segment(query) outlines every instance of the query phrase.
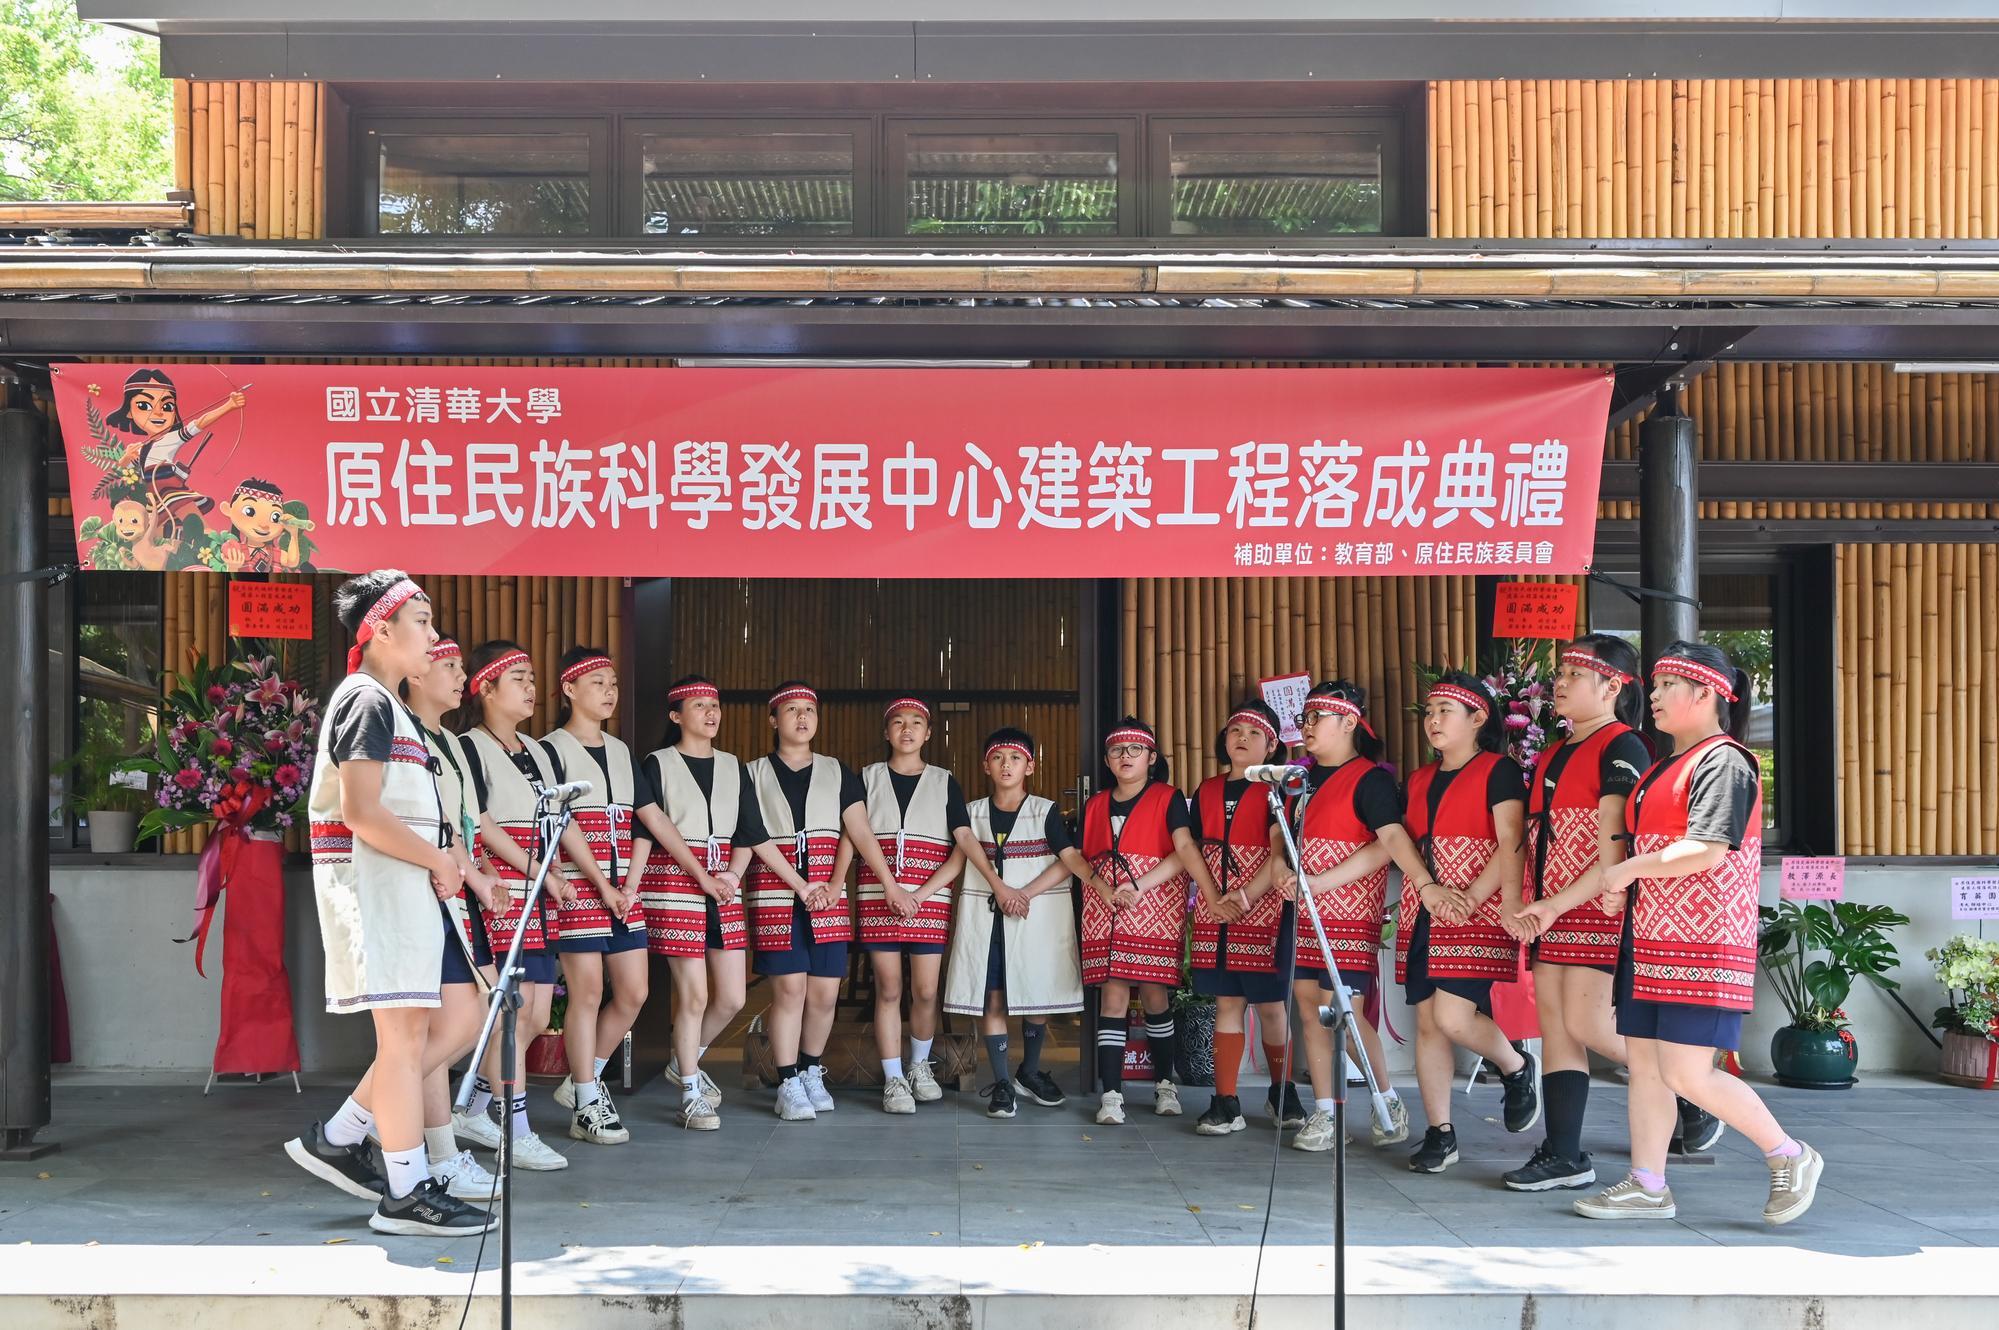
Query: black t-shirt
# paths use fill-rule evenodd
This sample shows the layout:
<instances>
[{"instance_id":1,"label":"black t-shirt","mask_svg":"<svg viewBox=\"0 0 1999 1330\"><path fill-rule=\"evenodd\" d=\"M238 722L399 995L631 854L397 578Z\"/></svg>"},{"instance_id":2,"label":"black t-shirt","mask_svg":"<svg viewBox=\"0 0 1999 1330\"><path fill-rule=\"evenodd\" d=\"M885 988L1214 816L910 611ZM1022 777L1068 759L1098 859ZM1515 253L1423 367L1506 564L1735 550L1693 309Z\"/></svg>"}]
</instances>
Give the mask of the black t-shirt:
<instances>
[{"instance_id":1,"label":"black t-shirt","mask_svg":"<svg viewBox=\"0 0 1999 1330\"><path fill-rule=\"evenodd\" d=\"M739 783L736 826L730 838L732 847L753 847L769 840L770 836L763 822L760 805L746 765L738 763ZM664 812L667 806L661 765L656 754L649 754L643 762L645 781L640 787L644 795ZM713 756L698 757L682 753L681 758L704 798L713 798L715 760ZM636 833L642 838L651 840L645 833L644 824L640 822Z\"/></svg>"},{"instance_id":2,"label":"black t-shirt","mask_svg":"<svg viewBox=\"0 0 1999 1330\"><path fill-rule=\"evenodd\" d=\"M814 764L810 763L799 769L790 768L780 755L772 752L771 767L790 808L794 828L805 826L807 799ZM843 820L847 809L859 804L865 808L866 792L860 777L844 763L839 763L840 786L837 806Z\"/></svg>"},{"instance_id":3,"label":"black t-shirt","mask_svg":"<svg viewBox=\"0 0 1999 1330\"><path fill-rule=\"evenodd\" d=\"M1628 795L1651 763L1650 749L1637 731L1626 731L1605 744L1599 755L1600 796ZM1579 746L1573 742L1566 742L1554 751L1542 775L1544 804L1551 803L1561 774Z\"/></svg>"},{"instance_id":4,"label":"black t-shirt","mask_svg":"<svg viewBox=\"0 0 1999 1330\"><path fill-rule=\"evenodd\" d=\"M1520 766L1508 756L1501 756L1492 766L1487 780L1486 799L1489 808L1495 808L1507 802L1524 802L1526 797L1526 777ZM1464 768L1448 769L1439 766L1432 777L1428 792L1429 825L1434 827L1445 791Z\"/></svg>"},{"instance_id":5,"label":"black t-shirt","mask_svg":"<svg viewBox=\"0 0 1999 1330\"><path fill-rule=\"evenodd\" d=\"M1359 779L1353 793L1353 806L1355 814L1365 826L1377 832L1384 826L1402 821L1404 813L1402 792L1386 769L1376 765ZM1309 786L1315 793L1338 771L1345 767L1343 763L1338 766L1313 765L1308 775ZM1364 760L1356 757L1348 761Z\"/></svg>"},{"instance_id":6,"label":"black t-shirt","mask_svg":"<svg viewBox=\"0 0 1999 1330\"><path fill-rule=\"evenodd\" d=\"M399 704L384 691L363 686L351 691L335 706L325 722L331 738L328 747L329 758L335 765L352 760L385 762L390 759L394 729L394 709Z\"/></svg>"},{"instance_id":7,"label":"black t-shirt","mask_svg":"<svg viewBox=\"0 0 1999 1330\"><path fill-rule=\"evenodd\" d=\"M946 810L947 814L947 831L953 833L960 827L970 827L965 797L954 775L947 772ZM909 804L924 773L905 774L890 769L888 773L892 789L902 814L906 818Z\"/></svg>"},{"instance_id":8,"label":"black t-shirt","mask_svg":"<svg viewBox=\"0 0 1999 1330\"><path fill-rule=\"evenodd\" d=\"M1169 834L1183 830L1193 831L1187 801L1178 790L1169 788L1169 796L1167 800L1166 819ZM1112 793L1109 806L1109 819L1114 836L1121 830L1123 823L1138 803L1153 787L1149 785L1128 800L1119 800Z\"/></svg>"},{"instance_id":9,"label":"black t-shirt","mask_svg":"<svg viewBox=\"0 0 1999 1330\"><path fill-rule=\"evenodd\" d=\"M1043 833L1050 855L1056 855L1071 846L1068 829L1059 809L1051 804L1044 820ZM989 824L1000 851L999 859L1003 859L1007 842L1011 837L1018 819L1019 809L1005 810L989 802ZM997 859L994 866L1000 866Z\"/></svg>"},{"instance_id":10,"label":"black t-shirt","mask_svg":"<svg viewBox=\"0 0 1999 1330\"><path fill-rule=\"evenodd\" d=\"M1241 809L1242 801L1247 797L1256 799L1259 806L1268 809L1267 800L1259 794L1253 796L1250 791L1251 782L1246 779L1229 778L1224 783L1221 817L1224 825L1212 828L1205 824L1200 798L1196 797L1190 804L1188 828L1198 841L1220 841L1226 839L1229 827L1238 816L1255 816Z\"/></svg>"},{"instance_id":11,"label":"black t-shirt","mask_svg":"<svg viewBox=\"0 0 1999 1330\"><path fill-rule=\"evenodd\" d=\"M1761 782L1752 760L1734 745L1717 745L1703 757L1690 782L1686 838L1704 842L1725 844L1732 850L1740 849L1749 827L1750 813ZM1665 761L1647 786L1648 791L1686 758L1678 755Z\"/></svg>"},{"instance_id":12,"label":"black t-shirt","mask_svg":"<svg viewBox=\"0 0 1999 1330\"><path fill-rule=\"evenodd\" d=\"M488 780L478 748L468 742L463 746L469 760L468 773L474 784L480 806L484 809L490 805ZM508 757L533 788L539 791L543 786L543 777L536 765L528 747L524 745L519 751L509 751ZM530 739L526 742L540 748L556 783L562 783L569 779L559 756L551 746L540 740Z\"/></svg>"}]
</instances>

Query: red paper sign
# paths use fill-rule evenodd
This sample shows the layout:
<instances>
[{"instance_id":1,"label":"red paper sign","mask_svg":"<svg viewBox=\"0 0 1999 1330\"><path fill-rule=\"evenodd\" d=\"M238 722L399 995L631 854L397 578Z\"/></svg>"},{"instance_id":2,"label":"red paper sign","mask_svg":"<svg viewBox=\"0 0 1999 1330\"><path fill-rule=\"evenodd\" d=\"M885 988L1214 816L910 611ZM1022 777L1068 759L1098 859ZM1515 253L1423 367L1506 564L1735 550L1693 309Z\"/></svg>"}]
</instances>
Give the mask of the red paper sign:
<instances>
[{"instance_id":1,"label":"red paper sign","mask_svg":"<svg viewBox=\"0 0 1999 1330\"><path fill-rule=\"evenodd\" d=\"M229 584L228 622L230 636L241 637L311 639L314 635L311 585L301 583L273 583L236 580Z\"/></svg>"},{"instance_id":2,"label":"red paper sign","mask_svg":"<svg viewBox=\"0 0 1999 1330\"><path fill-rule=\"evenodd\" d=\"M1780 895L1782 899L1805 901L1837 901L1843 898L1844 858L1837 856L1786 856L1781 859L1780 880Z\"/></svg>"},{"instance_id":3,"label":"red paper sign","mask_svg":"<svg viewBox=\"0 0 1999 1330\"><path fill-rule=\"evenodd\" d=\"M1566 583L1502 582L1496 585L1492 635L1496 638L1546 639L1567 640L1573 636L1576 628L1579 586Z\"/></svg>"},{"instance_id":4,"label":"red paper sign","mask_svg":"<svg viewBox=\"0 0 1999 1330\"><path fill-rule=\"evenodd\" d=\"M1056 577L1581 572L1590 560L1611 378L1597 370L1512 368L1115 370L723 368L632 369L227 364L69 364L54 369L82 554L90 567L353 571L394 563L419 573L759 577Z\"/></svg>"}]
</instances>

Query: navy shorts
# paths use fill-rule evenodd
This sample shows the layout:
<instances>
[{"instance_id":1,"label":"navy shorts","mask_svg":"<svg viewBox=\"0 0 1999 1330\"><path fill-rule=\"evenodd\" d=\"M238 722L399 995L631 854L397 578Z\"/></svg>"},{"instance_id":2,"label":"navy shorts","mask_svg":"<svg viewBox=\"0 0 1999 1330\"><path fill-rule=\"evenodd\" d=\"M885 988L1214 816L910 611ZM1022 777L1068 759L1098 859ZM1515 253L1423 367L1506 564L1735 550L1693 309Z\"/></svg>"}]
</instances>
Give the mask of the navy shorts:
<instances>
[{"instance_id":1,"label":"navy shorts","mask_svg":"<svg viewBox=\"0 0 1999 1330\"><path fill-rule=\"evenodd\" d=\"M896 952L906 956L942 956L948 950L945 943L890 942L873 942L861 944L863 950L873 953Z\"/></svg>"},{"instance_id":2,"label":"navy shorts","mask_svg":"<svg viewBox=\"0 0 1999 1330\"><path fill-rule=\"evenodd\" d=\"M519 961L524 974L523 981L528 983L553 984L559 976L559 961L556 953L543 950L530 951L524 948L520 954Z\"/></svg>"},{"instance_id":3,"label":"navy shorts","mask_svg":"<svg viewBox=\"0 0 1999 1330\"><path fill-rule=\"evenodd\" d=\"M566 954L584 953L613 954L646 949L647 935L644 929L629 928L624 922L613 919L609 936L582 937L561 939L554 944L553 951Z\"/></svg>"},{"instance_id":4,"label":"navy shorts","mask_svg":"<svg viewBox=\"0 0 1999 1330\"><path fill-rule=\"evenodd\" d=\"M1340 974L1342 984L1357 998L1363 998L1375 992L1378 985L1377 975L1371 972L1343 969ZM1301 966L1296 969L1295 979L1300 982L1316 982L1320 990L1331 993L1333 984L1327 971L1320 967Z\"/></svg>"},{"instance_id":5,"label":"navy shorts","mask_svg":"<svg viewBox=\"0 0 1999 1330\"><path fill-rule=\"evenodd\" d=\"M1744 1013L1696 1005L1662 1002L1628 997L1616 1006L1616 1028L1619 1035L1727 1051L1738 1051Z\"/></svg>"},{"instance_id":6,"label":"navy shorts","mask_svg":"<svg viewBox=\"0 0 1999 1330\"><path fill-rule=\"evenodd\" d=\"M1289 996L1283 964L1295 947L1292 912L1288 906L1284 911L1274 953L1279 968L1271 972L1231 970L1223 968L1192 970L1192 988L1199 995L1217 997L1238 997L1257 1005L1287 1001ZM1223 924L1218 927L1217 956L1226 956L1228 945L1228 926ZM1301 970L1299 977L1306 977Z\"/></svg>"},{"instance_id":7,"label":"navy shorts","mask_svg":"<svg viewBox=\"0 0 1999 1330\"><path fill-rule=\"evenodd\" d=\"M1004 992L1006 988L1006 977L1004 933L1000 918L996 915L993 921L986 968L985 988L987 992Z\"/></svg>"},{"instance_id":8,"label":"navy shorts","mask_svg":"<svg viewBox=\"0 0 1999 1330\"><path fill-rule=\"evenodd\" d=\"M458 936L454 936L456 925L445 902L439 902L445 932L440 981L445 987L454 984L475 984L479 981ZM490 951L485 949L485 939L478 906L471 902L467 907L473 930L471 940L475 959L481 964L491 964Z\"/></svg>"},{"instance_id":9,"label":"navy shorts","mask_svg":"<svg viewBox=\"0 0 1999 1330\"><path fill-rule=\"evenodd\" d=\"M792 946L786 951L759 951L754 955L753 968L755 973L766 976L805 974L812 978L842 979L847 973L848 942L816 942L812 940L810 918L801 901L794 905L791 927Z\"/></svg>"},{"instance_id":10,"label":"navy shorts","mask_svg":"<svg viewBox=\"0 0 1999 1330\"><path fill-rule=\"evenodd\" d=\"M1491 1000L1492 980L1456 978L1432 979L1427 972L1430 918L1426 909L1419 912L1413 932L1407 958L1404 978L1405 1000L1408 1005L1418 1005L1438 993L1446 993L1472 1003L1479 1011L1489 1016L1492 1011Z\"/></svg>"}]
</instances>

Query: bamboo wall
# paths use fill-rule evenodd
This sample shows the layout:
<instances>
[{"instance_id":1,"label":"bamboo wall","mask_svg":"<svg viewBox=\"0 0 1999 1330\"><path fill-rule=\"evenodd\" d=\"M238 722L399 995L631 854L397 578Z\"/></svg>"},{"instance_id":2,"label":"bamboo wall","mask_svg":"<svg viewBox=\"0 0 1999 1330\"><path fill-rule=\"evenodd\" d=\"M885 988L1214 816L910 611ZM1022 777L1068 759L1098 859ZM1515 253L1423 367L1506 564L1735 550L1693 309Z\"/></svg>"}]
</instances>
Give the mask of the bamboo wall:
<instances>
[{"instance_id":1,"label":"bamboo wall","mask_svg":"<svg viewBox=\"0 0 1999 1330\"><path fill-rule=\"evenodd\" d=\"M1548 238L1795 237L1999 237L1999 79L1608 80L1450 81L1430 85L1430 232L1436 236Z\"/></svg>"},{"instance_id":2,"label":"bamboo wall","mask_svg":"<svg viewBox=\"0 0 1999 1330\"><path fill-rule=\"evenodd\" d=\"M219 81L174 80L174 143L176 188L194 192L196 233L252 238L316 238L323 235L326 104L325 85L315 82Z\"/></svg>"},{"instance_id":3,"label":"bamboo wall","mask_svg":"<svg viewBox=\"0 0 1999 1330\"><path fill-rule=\"evenodd\" d=\"M1003 724L1025 727L1039 742L1035 789L1058 802L1079 773L1079 584L1069 581L785 581L734 579L680 579L673 586L671 668L651 667L646 686L660 688L683 673L712 677L725 694L724 725L718 743L747 759L770 750L766 697L776 682L804 678L823 694L817 749L859 767L884 757L881 708L898 693L914 691L933 707L933 732L926 759L955 772L969 799L985 793L980 765L984 736ZM638 741L649 750L660 736L645 734Z\"/></svg>"},{"instance_id":4,"label":"bamboo wall","mask_svg":"<svg viewBox=\"0 0 1999 1330\"><path fill-rule=\"evenodd\" d=\"M1844 853L1859 855L1999 855L1999 549L1986 545L1847 545L1837 549L1839 648L1839 792Z\"/></svg>"}]
</instances>

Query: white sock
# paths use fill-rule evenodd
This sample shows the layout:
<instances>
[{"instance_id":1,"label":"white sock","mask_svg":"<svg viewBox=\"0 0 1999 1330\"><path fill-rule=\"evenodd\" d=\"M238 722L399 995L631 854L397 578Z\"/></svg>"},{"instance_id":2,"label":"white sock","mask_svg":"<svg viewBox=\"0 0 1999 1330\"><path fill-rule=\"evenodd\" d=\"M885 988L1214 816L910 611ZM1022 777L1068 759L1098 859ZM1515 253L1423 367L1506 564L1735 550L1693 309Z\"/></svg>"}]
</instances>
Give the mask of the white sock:
<instances>
[{"instance_id":1,"label":"white sock","mask_svg":"<svg viewBox=\"0 0 1999 1330\"><path fill-rule=\"evenodd\" d=\"M510 1114L510 1134L517 1139L532 1134L527 1113L527 1097L525 1093L515 1096L512 1102Z\"/></svg>"},{"instance_id":2,"label":"white sock","mask_svg":"<svg viewBox=\"0 0 1999 1330\"><path fill-rule=\"evenodd\" d=\"M365 1140L368 1131L374 1124L374 1116L350 1095L335 1114L325 1123L324 1134L329 1143L338 1146L349 1146L358 1144Z\"/></svg>"},{"instance_id":3,"label":"white sock","mask_svg":"<svg viewBox=\"0 0 1999 1330\"><path fill-rule=\"evenodd\" d=\"M1381 1090L1381 1095L1384 1101L1391 1103L1399 1102L1399 1093L1394 1087L1388 1087Z\"/></svg>"},{"instance_id":4,"label":"white sock","mask_svg":"<svg viewBox=\"0 0 1999 1330\"><path fill-rule=\"evenodd\" d=\"M593 1081L578 1083L574 1086L576 1106L579 1110L598 1101L600 1097L600 1087L598 1081Z\"/></svg>"},{"instance_id":5,"label":"white sock","mask_svg":"<svg viewBox=\"0 0 1999 1330\"><path fill-rule=\"evenodd\" d=\"M609 1062L608 1058L599 1057L594 1060L594 1076L600 1080Z\"/></svg>"},{"instance_id":6,"label":"white sock","mask_svg":"<svg viewBox=\"0 0 1999 1330\"><path fill-rule=\"evenodd\" d=\"M902 1059L898 1058L882 1059L882 1065L885 1078L900 1078L904 1075Z\"/></svg>"},{"instance_id":7,"label":"white sock","mask_svg":"<svg viewBox=\"0 0 1999 1330\"><path fill-rule=\"evenodd\" d=\"M1336 1110L1336 1101L1331 1098L1315 1098L1314 1103L1315 1109L1330 1114Z\"/></svg>"},{"instance_id":8,"label":"white sock","mask_svg":"<svg viewBox=\"0 0 1999 1330\"><path fill-rule=\"evenodd\" d=\"M690 1102L699 1097L700 1089L698 1082L690 1077L682 1086L682 1098L683 1104Z\"/></svg>"},{"instance_id":9,"label":"white sock","mask_svg":"<svg viewBox=\"0 0 1999 1330\"><path fill-rule=\"evenodd\" d=\"M433 1164L445 1161L455 1156L458 1152L452 1127L448 1123L440 1127L425 1127L424 1132L425 1149L428 1161Z\"/></svg>"},{"instance_id":10,"label":"white sock","mask_svg":"<svg viewBox=\"0 0 1999 1330\"><path fill-rule=\"evenodd\" d=\"M911 1038L911 1062L920 1063L928 1061L934 1041L933 1039L919 1039Z\"/></svg>"},{"instance_id":11,"label":"white sock","mask_svg":"<svg viewBox=\"0 0 1999 1330\"><path fill-rule=\"evenodd\" d=\"M697 1055L697 1059L704 1058L709 1049L710 1045L702 1045L698 1047Z\"/></svg>"},{"instance_id":12,"label":"white sock","mask_svg":"<svg viewBox=\"0 0 1999 1330\"><path fill-rule=\"evenodd\" d=\"M385 1176L390 1196L397 1199L406 1196L419 1184L430 1179L423 1148L419 1148L400 1151L383 1150L382 1155L385 1167Z\"/></svg>"},{"instance_id":13,"label":"white sock","mask_svg":"<svg viewBox=\"0 0 1999 1330\"><path fill-rule=\"evenodd\" d=\"M490 1085L483 1076L469 1071L466 1076L472 1081L474 1091L468 1103L467 1114L471 1116L484 1115L490 1107L493 1100L493 1093Z\"/></svg>"}]
</instances>

